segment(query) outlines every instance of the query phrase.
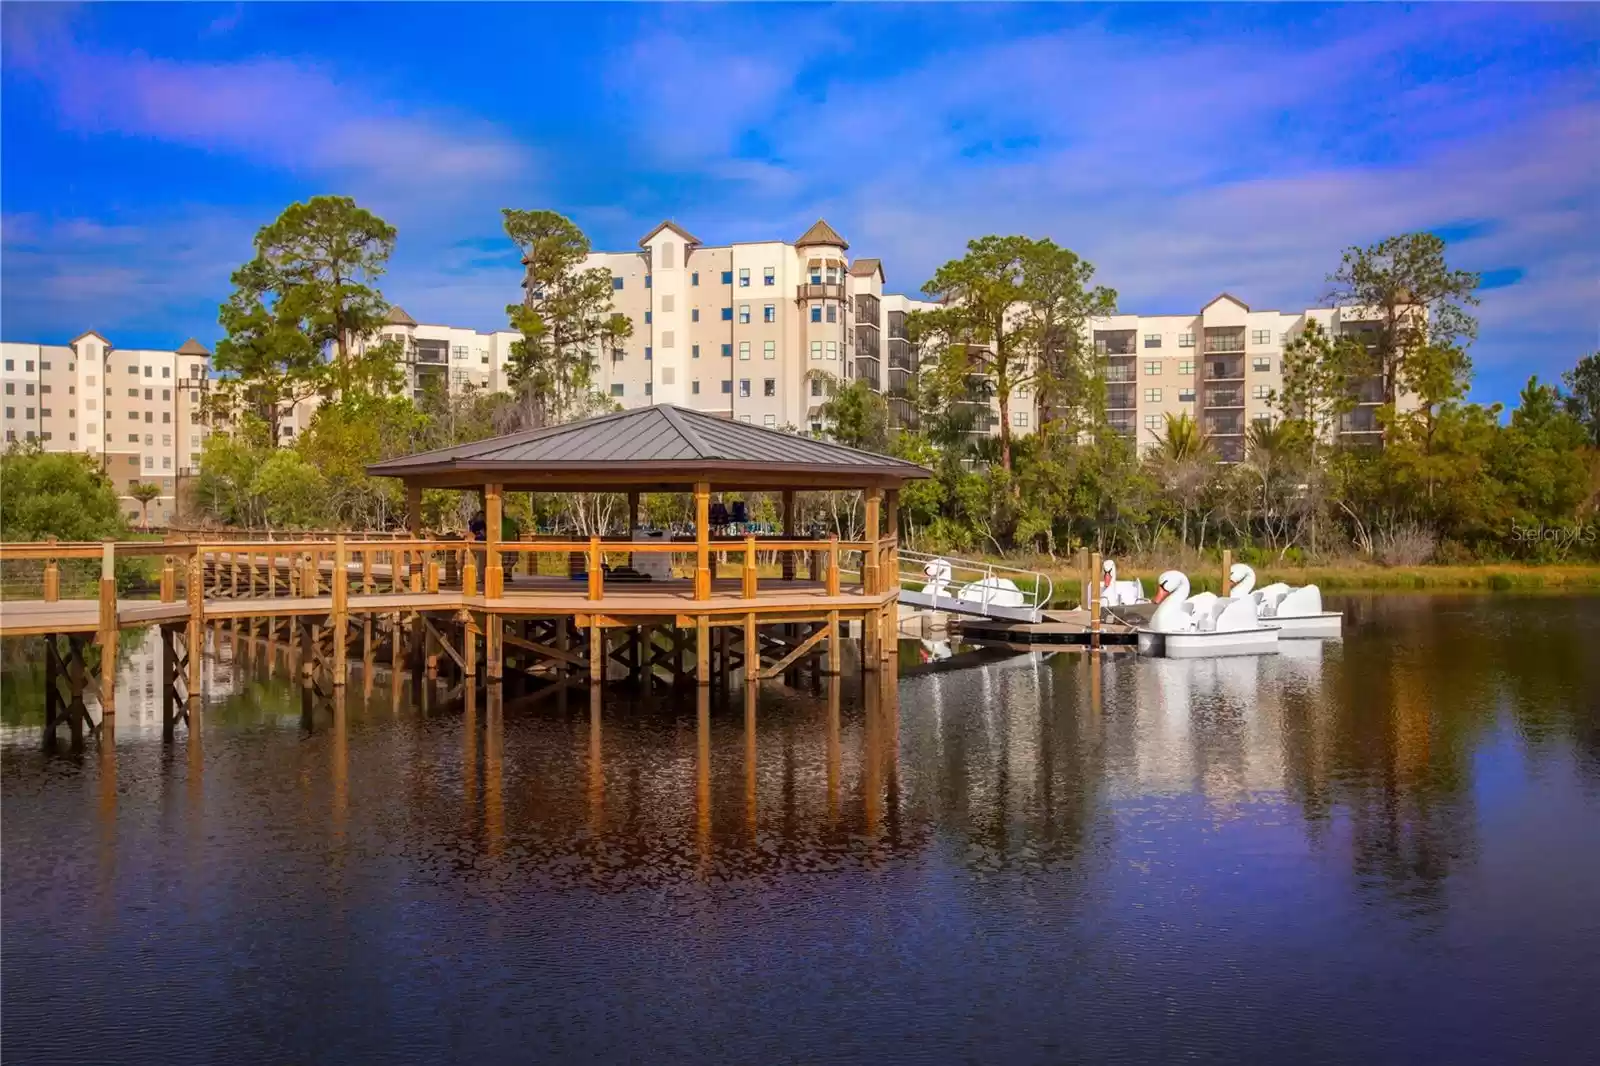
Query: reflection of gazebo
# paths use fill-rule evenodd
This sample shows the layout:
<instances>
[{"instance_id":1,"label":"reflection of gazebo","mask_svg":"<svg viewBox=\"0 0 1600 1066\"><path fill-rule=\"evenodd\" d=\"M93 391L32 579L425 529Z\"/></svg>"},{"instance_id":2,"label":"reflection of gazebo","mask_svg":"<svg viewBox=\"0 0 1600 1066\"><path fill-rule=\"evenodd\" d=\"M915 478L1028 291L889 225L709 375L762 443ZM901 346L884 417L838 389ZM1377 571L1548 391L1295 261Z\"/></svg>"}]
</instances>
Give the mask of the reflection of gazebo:
<instances>
[{"instance_id":1,"label":"reflection of gazebo","mask_svg":"<svg viewBox=\"0 0 1600 1066\"><path fill-rule=\"evenodd\" d=\"M930 474L912 463L677 407L656 405L390 460L367 468L370 475L400 478L407 486L408 524L414 537L421 534L421 497L424 488L472 490L482 493L486 529L482 605L493 626L504 616L579 615L591 628L591 649L598 649L598 629L664 615L701 633L700 663L705 666L705 627L743 623L751 645L757 624L815 622L835 633L841 616L863 620L865 644L877 649L888 636L899 585L896 560L897 500L901 484ZM629 500L627 537L502 542L502 503L507 492L624 492ZM862 491L864 536L855 542L803 537L795 526L797 491ZM721 536L712 528L711 493L774 492L782 495L782 536L755 536L747 529ZM694 504L693 540L635 540L641 493L692 493ZM644 582L607 578L608 558L620 554L693 554L693 569L686 577ZM583 553L587 580L581 586L565 578L531 576L507 582L501 553L516 558L524 554ZM712 552L743 555L744 567L738 579L715 580ZM781 579L758 578L757 552L774 552L782 561ZM860 555L857 582L844 583L841 562ZM797 559L809 562L805 578L798 575ZM828 635L818 631L808 648Z\"/></svg>"}]
</instances>

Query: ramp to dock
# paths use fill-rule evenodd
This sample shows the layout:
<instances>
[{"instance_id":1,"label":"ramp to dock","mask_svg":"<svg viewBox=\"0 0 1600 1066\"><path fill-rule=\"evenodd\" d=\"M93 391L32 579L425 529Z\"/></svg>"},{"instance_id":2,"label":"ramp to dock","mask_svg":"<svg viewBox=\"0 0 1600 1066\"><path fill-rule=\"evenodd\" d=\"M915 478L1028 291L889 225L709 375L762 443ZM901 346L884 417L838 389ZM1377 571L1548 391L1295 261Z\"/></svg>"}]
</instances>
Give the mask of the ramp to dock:
<instances>
[{"instance_id":1,"label":"ramp to dock","mask_svg":"<svg viewBox=\"0 0 1600 1066\"><path fill-rule=\"evenodd\" d=\"M899 554L899 601L915 607L966 616L1026 623L1039 623L1053 596L1053 580L1045 573L980 561L901 550ZM940 584L936 579L940 573L948 574L948 580Z\"/></svg>"}]
</instances>

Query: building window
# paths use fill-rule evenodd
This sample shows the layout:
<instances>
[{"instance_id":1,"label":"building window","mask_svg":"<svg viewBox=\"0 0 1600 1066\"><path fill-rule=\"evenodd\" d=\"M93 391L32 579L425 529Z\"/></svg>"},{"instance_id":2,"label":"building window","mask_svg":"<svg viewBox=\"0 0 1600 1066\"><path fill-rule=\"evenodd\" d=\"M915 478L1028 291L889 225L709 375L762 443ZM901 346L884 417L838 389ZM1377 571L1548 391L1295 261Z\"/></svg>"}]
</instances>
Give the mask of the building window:
<instances>
[{"instance_id":1,"label":"building window","mask_svg":"<svg viewBox=\"0 0 1600 1066\"><path fill-rule=\"evenodd\" d=\"M34 360L25 360L25 372L34 372Z\"/></svg>"},{"instance_id":2,"label":"building window","mask_svg":"<svg viewBox=\"0 0 1600 1066\"><path fill-rule=\"evenodd\" d=\"M25 395L31 396L35 394L35 388L34 384L30 382L25 384Z\"/></svg>"},{"instance_id":3,"label":"building window","mask_svg":"<svg viewBox=\"0 0 1600 1066\"><path fill-rule=\"evenodd\" d=\"M1252 361L1252 370L1260 372L1270 372L1271 368L1271 359L1268 357L1255 357Z\"/></svg>"},{"instance_id":4,"label":"building window","mask_svg":"<svg viewBox=\"0 0 1600 1066\"><path fill-rule=\"evenodd\" d=\"M172 462L171 460L171 456L162 456L162 469L171 469Z\"/></svg>"},{"instance_id":5,"label":"building window","mask_svg":"<svg viewBox=\"0 0 1600 1066\"><path fill-rule=\"evenodd\" d=\"M1144 391L1144 401L1147 403L1159 403L1162 399L1162 390L1158 388L1151 388Z\"/></svg>"},{"instance_id":6,"label":"building window","mask_svg":"<svg viewBox=\"0 0 1600 1066\"><path fill-rule=\"evenodd\" d=\"M814 398L823 396L823 382L818 378L813 377L810 382L810 395Z\"/></svg>"},{"instance_id":7,"label":"building window","mask_svg":"<svg viewBox=\"0 0 1600 1066\"><path fill-rule=\"evenodd\" d=\"M814 306L810 308L810 322L817 323L822 321L822 308L819 306Z\"/></svg>"},{"instance_id":8,"label":"building window","mask_svg":"<svg viewBox=\"0 0 1600 1066\"><path fill-rule=\"evenodd\" d=\"M163 365L161 377L168 380L171 376L171 368Z\"/></svg>"},{"instance_id":9,"label":"building window","mask_svg":"<svg viewBox=\"0 0 1600 1066\"><path fill-rule=\"evenodd\" d=\"M1257 424L1268 426L1272 424L1273 419L1271 413L1258 413L1252 416L1252 421Z\"/></svg>"},{"instance_id":10,"label":"building window","mask_svg":"<svg viewBox=\"0 0 1600 1066\"><path fill-rule=\"evenodd\" d=\"M14 371L15 363L14 359L6 359L4 362L4 367L5 371L10 372Z\"/></svg>"},{"instance_id":11,"label":"building window","mask_svg":"<svg viewBox=\"0 0 1600 1066\"><path fill-rule=\"evenodd\" d=\"M662 304L664 312L671 312L675 310L675 297L672 293L662 296Z\"/></svg>"},{"instance_id":12,"label":"building window","mask_svg":"<svg viewBox=\"0 0 1600 1066\"><path fill-rule=\"evenodd\" d=\"M1147 361L1145 364L1145 372L1147 376L1159 376L1161 372L1161 363L1158 361Z\"/></svg>"},{"instance_id":13,"label":"building window","mask_svg":"<svg viewBox=\"0 0 1600 1066\"><path fill-rule=\"evenodd\" d=\"M732 286L733 275L731 270L721 271L721 284Z\"/></svg>"},{"instance_id":14,"label":"building window","mask_svg":"<svg viewBox=\"0 0 1600 1066\"><path fill-rule=\"evenodd\" d=\"M828 304L826 308L826 321L834 324L837 320L837 306L833 304Z\"/></svg>"},{"instance_id":15,"label":"building window","mask_svg":"<svg viewBox=\"0 0 1600 1066\"><path fill-rule=\"evenodd\" d=\"M772 378L766 378L763 382L763 395L766 397L776 397L776 379Z\"/></svg>"},{"instance_id":16,"label":"building window","mask_svg":"<svg viewBox=\"0 0 1600 1066\"><path fill-rule=\"evenodd\" d=\"M645 360L653 360L653 350L651 346L645 346Z\"/></svg>"},{"instance_id":17,"label":"building window","mask_svg":"<svg viewBox=\"0 0 1600 1066\"><path fill-rule=\"evenodd\" d=\"M829 341L826 344L826 358L829 360L837 360L837 342Z\"/></svg>"},{"instance_id":18,"label":"building window","mask_svg":"<svg viewBox=\"0 0 1600 1066\"><path fill-rule=\"evenodd\" d=\"M739 344L739 358L746 361L750 359L750 341L741 341Z\"/></svg>"},{"instance_id":19,"label":"building window","mask_svg":"<svg viewBox=\"0 0 1600 1066\"><path fill-rule=\"evenodd\" d=\"M1148 349L1159 349L1162 345L1162 339L1160 334L1146 334L1143 339L1144 347Z\"/></svg>"},{"instance_id":20,"label":"building window","mask_svg":"<svg viewBox=\"0 0 1600 1066\"><path fill-rule=\"evenodd\" d=\"M699 379L694 379L691 383L691 394L696 395L700 394L700 383Z\"/></svg>"},{"instance_id":21,"label":"building window","mask_svg":"<svg viewBox=\"0 0 1600 1066\"><path fill-rule=\"evenodd\" d=\"M731 306L721 308L721 320L731 322L733 317L733 310Z\"/></svg>"},{"instance_id":22,"label":"building window","mask_svg":"<svg viewBox=\"0 0 1600 1066\"><path fill-rule=\"evenodd\" d=\"M763 348L764 359L771 360L775 359L775 341L771 340L764 341L764 350Z\"/></svg>"},{"instance_id":23,"label":"building window","mask_svg":"<svg viewBox=\"0 0 1600 1066\"><path fill-rule=\"evenodd\" d=\"M171 397L171 389L162 389L162 397L163 401L170 401Z\"/></svg>"},{"instance_id":24,"label":"building window","mask_svg":"<svg viewBox=\"0 0 1600 1066\"><path fill-rule=\"evenodd\" d=\"M732 381L724 378L721 382L721 393L727 395L731 395L732 391Z\"/></svg>"},{"instance_id":25,"label":"building window","mask_svg":"<svg viewBox=\"0 0 1600 1066\"><path fill-rule=\"evenodd\" d=\"M691 322L699 322L699 308L691 308Z\"/></svg>"},{"instance_id":26,"label":"building window","mask_svg":"<svg viewBox=\"0 0 1600 1066\"><path fill-rule=\"evenodd\" d=\"M739 306L739 316L738 321L742 324L748 324L751 320L751 311L749 303L744 303Z\"/></svg>"},{"instance_id":27,"label":"building window","mask_svg":"<svg viewBox=\"0 0 1600 1066\"><path fill-rule=\"evenodd\" d=\"M7 419L15 418L15 408L10 406L4 407L4 414Z\"/></svg>"},{"instance_id":28,"label":"building window","mask_svg":"<svg viewBox=\"0 0 1600 1066\"><path fill-rule=\"evenodd\" d=\"M749 379L740 379L739 384L739 396L742 398L748 398L751 394L751 383Z\"/></svg>"},{"instance_id":29,"label":"building window","mask_svg":"<svg viewBox=\"0 0 1600 1066\"><path fill-rule=\"evenodd\" d=\"M40 418L52 418L52 409L44 408L40 408Z\"/></svg>"},{"instance_id":30,"label":"building window","mask_svg":"<svg viewBox=\"0 0 1600 1066\"><path fill-rule=\"evenodd\" d=\"M154 468L154 457L146 455L148 456L144 456L144 467L146 470L150 470Z\"/></svg>"},{"instance_id":31,"label":"building window","mask_svg":"<svg viewBox=\"0 0 1600 1066\"><path fill-rule=\"evenodd\" d=\"M1163 418L1161 415L1153 414L1144 416L1144 425L1146 429L1153 431L1158 431L1162 428Z\"/></svg>"},{"instance_id":32,"label":"building window","mask_svg":"<svg viewBox=\"0 0 1600 1066\"><path fill-rule=\"evenodd\" d=\"M1180 361L1178 365L1178 373L1181 375L1192 375L1194 372L1194 364L1192 360L1189 361Z\"/></svg>"},{"instance_id":33,"label":"building window","mask_svg":"<svg viewBox=\"0 0 1600 1066\"><path fill-rule=\"evenodd\" d=\"M661 372L663 385L671 385L675 383L675 369L672 367L664 367Z\"/></svg>"},{"instance_id":34,"label":"building window","mask_svg":"<svg viewBox=\"0 0 1600 1066\"><path fill-rule=\"evenodd\" d=\"M624 287L624 278L615 275L612 279L613 290L622 290Z\"/></svg>"},{"instance_id":35,"label":"building window","mask_svg":"<svg viewBox=\"0 0 1600 1066\"><path fill-rule=\"evenodd\" d=\"M750 283L750 272L749 268L739 268L739 287L749 287Z\"/></svg>"},{"instance_id":36,"label":"building window","mask_svg":"<svg viewBox=\"0 0 1600 1066\"><path fill-rule=\"evenodd\" d=\"M1254 330L1251 334L1251 343L1258 345L1270 345L1272 342L1272 332L1269 330Z\"/></svg>"},{"instance_id":37,"label":"building window","mask_svg":"<svg viewBox=\"0 0 1600 1066\"><path fill-rule=\"evenodd\" d=\"M662 345L664 349L671 349L674 347L675 337L674 331L664 331L662 337Z\"/></svg>"},{"instance_id":38,"label":"building window","mask_svg":"<svg viewBox=\"0 0 1600 1066\"><path fill-rule=\"evenodd\" d=\"M822 341L811 341L811 356L812 360L820 360L822 357Z\"/></svg>"},{"instance_id":39,"label":"building window","mask_svg":"<svg viewBox=\"0 0 1600 1066\"><path fill-rule=\"evenodd\" d=\"M767 323L771 323L775 322L775 304L765 304L763 310L763 321Z\"/></svg>"},{"instance_id":40,"label":"building window","mask_svg":"<svg viewBox=\"0 0 1600 1066\"><path fill-rule=\"evenodd\" d=\"M767 428L776 428L776 416L770 413L763 416L763 426Z\"/></svg>"},{"instance_id":41,"label":"building window","mask_svg":"<svg viewBox=\"0 0 1600 1066\"><path fill-rule=\"evenodd\" d=\"M692 358L696 359L700 358L700 345L695 343L692 347Z\"/></svg>"},{"instance_id":42,"label":"building window","mask_svg":"<svg viewBox=\"0 0 1600 1066\"><path fill-rule=\"evenodd\" d=\"M819 267L812 270L809 276L809 283L812 285L822 285L822 275Z\"/></svg>"},{"instance_id":43,"label":"building window","mask_svg":"<svg viewBox=\"0 0 1600 1066\"><path fill-rule=\"evenodd\" d=\"M653 382L647 382L644 383L644 394L647 396L653 396Z\"/></svg>"},{"instance_id":44,"label":"building window","mask_svg":"<svg viewBox=\"0 0 1600 1066\"><path fill-rule=\"evenodd\" d=\"M25 416L27 420L33 420L35 416L35 408L31 407L27 407L25 410Z\"/></svg>"},{"instance_id":45,"label":"building window","mask_svg":"<svg viewBox=\"0 0 1600 1066\"><path fill-rule=\"evenodd\" d=\"M721 356L725 358L731 358L733 345L730 343L723 343L721 346Z\"/></svg>"},{"instance_id":46,"label":"building window","mask_svg":"<svg viewBox=\"0 0 1600 1066\"><path fill-rule=\"evenodd\" d=\"M647 274L644 278L644 287L650 290L653 286L653 275Z\"/></svg>"},{"instance_id":47,"label":"building window","mask_svg":"<svg viewBox=\"0 0 1600 1066\"><path fill-rule=\"evenodd\" d=\"M1194 334L1189 332L1179 333L1178 342L1179 348L1193 348L1195 345Z\"/></svg>"},{"instance_id":48,"label":"building window","mask_svg":"<svg viewBox=\"0 0 1600 1066\"><path fill-rule=\"evenodd\" d=\"M614 397L623 397L625 387L623 383L613 383L610 388L610 394Z\"/></svg>"},{"instance_id":49,"label":"building window","mask_svg":"<svg viewBox=\"0 0 1600 1066\"><path fill-rule=\"evenodd\" d=\"M41 371L47 372L51 370L52 366L51 362L47 360L42 360L40 363L40 367Z\"/></svg>"},{"instance_id":50,"label":"building window","mask_svg":"<svg viewBox=\"0 0 1600 1066\"><path fill-rule=\"evenodd\" d=\"M1192 403L1195 399L1195 390L1192 388L1183 388L1179 390L1178 398L1180 402Z\"/></svg>"},{"instance_id":51,"label":"building window","mask_svg":"<svg viewBox=\"0 0 1600 1066\"><path fill-rule=\"evenodd\" d=\"M646 325L652 324L653 320L653 312L648 310L644 312L644 318L643 320Z\"/></svg>"},{"instance_id":52,"label":"building window","mask_svg":"<svg viewBox=\"0 0 1600 1066\"><path fill-rule=\"evenodd\" d=\"M768 266L764 268L763 275L763 281L765 286L775 286L775 267Z\"/></svg>"},{"instance_id":53,"label":"building window","mask_svg":"<svg viewBox=\"0 0 1600 1066\"><path fill-rule=\"evenodd\" d=\"M1019 410L1012 412L1012 425L1015 427L1027 427L1029 424L1029 414L1027 411Z\"/></svg>"},{"instance_id":54,"label":"building window","mask_svg":"<svg viewBox=\"0 0 1600 1066\"><path fill-rule=\"evenodd\" d=\"M699 273L697 271L691 273L691 287L698 287L699 283Z\"/></svg>"},{"instance_id":55,"label":"building window","mask_svg":"<svg viewBox=\"0 0 1600 1066\"><path fill-rule=\"evenodd\" d=\"M1252 387L1252 398L1260 400L1266 400L1271 398L1271 390L1269 386L1263 385L1257 385Z\"/></svg>"}]
</instances>

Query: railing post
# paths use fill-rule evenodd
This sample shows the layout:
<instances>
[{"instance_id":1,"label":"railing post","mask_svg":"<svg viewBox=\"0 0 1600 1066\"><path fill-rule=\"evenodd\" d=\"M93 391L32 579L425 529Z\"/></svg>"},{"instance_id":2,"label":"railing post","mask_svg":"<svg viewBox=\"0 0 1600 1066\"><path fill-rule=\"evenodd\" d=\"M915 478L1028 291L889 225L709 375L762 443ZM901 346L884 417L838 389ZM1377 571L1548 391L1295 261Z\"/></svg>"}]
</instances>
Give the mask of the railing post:
<instances>
[{"instance_id":1,"label":"railing post","mask_svg":"<svg viewBox=\"0 0 1600 1066\"><path fill-rule=\"evenodd\" d=\"M59 566L56 558L49 558L46 563L43 578L43 598L45 602L57 602L59 598ZM57 537L52 535L47 538L48 543L54 545L57 541Z\"/></svg>"},{"instance_id":2,"label":"railing post","mask_svg":"<svg viewBox=\"0 0 1600 1066\"><path fill-rule=\"evenodd\" d=\"M176 584L175 561L173 555L165 555L160 582L160 602L169 603L175 602L176 596Z\"/></svg>"},{"instance_id":3,"label":"railing post","mask_svg":"<svg viewBox=\"0 0 1600 1066\"><path fill-rule=\"evenodd\" d=\"M115 540L105 540L102 546L102 562L99 589L99 642L101 646L101 674L100 678L102 717L114 716L118 642L117 595L115 573Z\"/></svg>"},{"instance_id":4,"label":"railing post","mask_svg":"<svg viewBox=\"0 0 1600 1066\"><path fill-rule=\"evenodd\" d=\"M797 535L795 528L795 492L789 488L782 491L782 534L785 540L793 540ZM782 551L782 576L784 581L792 581L795 577L795 562L792 550Z\"/></svg>"},{"instance_id":5,"label":"railing post","mask_svg":"<svg viewBox=\"0 0 1600 1066\"><path fill-rule=\"evenodd\" d=\"M880 590L878 583L880 520L882 489L874 487L866 491L864 520L865 524L864 536L867 546L863 552L862 571L861 577L864 592L869 595L876 595Z\"/></svg>"},{"instance_id":6,"label":"railing post","mask_svg":"<svg viewBox=\"0 0 1600 1066\"><path fill-rule=\"evenodd\" d=\"M1090 617L1089 621L1090 631L1090 647L1092 651L1098 651L1100 647L1101 627L1101 610L1100 581L1090 581L1088 606ZM1098 575L1101 570L1101 556L1098 551L1091 555L1091 571Z\"/></svg>"},{"instance_id":7,"label":"railing post","mask_svg":"<svg viewBox=\"0 0 1600 1066\"><path fill-rule=\"evenodd\" d=\"M755 536L746 536L745 541L745 556L744 560L742 594L745 599L753 599L757 596L758 586L757 553Z\"/></svg>"},{"instance_id":8,"label":"railing post","mask_svg":"<svg viewBox=\"0 0 1600 1066\"><path fill-rule=\"evenodd\" d=\"M190 729L194 729L200 709L203 646L204 564L198 543L190 561L188 597L189 603L189 617L186 645L187 664L188 668L186 698Z\"/></svg>"},{"instance_id":9,"label":"railing post","mask_svg":"<svg viewBox=\"0 0 1600 1066\"><path fill-rule=\"evenodd\" d=\"M475 596L477 592L477 586L478 576L476 560L476 554L469 546L465 552L461 570L462 576L463 596ZM468 545L472 543L471 537L469 533Z\"/></svg>"},{"instance_id":10,"label":"railing post","mask_svg":"<svg viewBox=\"0 0 1600 1066\"><path fill-rule=\"evenodd\" d=\"M838 596L840 583L839 560L839 537L835 534L830 534L826 558L826 594L830 596Z\"/></svg>"},{"instance_id":11,"label":"railing post","mask_svg":"<svg viewBox=\"0 0 1600 1066\"><path fill-rule=\"evenodd\" d=\"M589 601L598 602L603 598L604 592L603 554L601 548L601 539L597 536L591 536L589 543L587 565L587 593Z\"/></svg>"},{"instance_id":12,"label":"railing post","mask_svg":"<svg viewBox=\"0 0 1600 1066\"><path fill-rule=\"evenodd\" d=\"M336 533L332 579L333 666L333 685L343 686L347 679L348 607L348 558L345 534Z\"/></svg>"},{"instance_id":13,"label":"railing post","mask_svg":"<svg viewBox=\"0 0 1600 1066\"><path fill-rule=\"evenodd\" d=\"M484 576L485 594L488 598L497 599L503 596L504 577L500 552L503 514L502 488L501 484L487 484L484 491L485 505L485 515L486 567Z\"/></svg>"}]
</instances>

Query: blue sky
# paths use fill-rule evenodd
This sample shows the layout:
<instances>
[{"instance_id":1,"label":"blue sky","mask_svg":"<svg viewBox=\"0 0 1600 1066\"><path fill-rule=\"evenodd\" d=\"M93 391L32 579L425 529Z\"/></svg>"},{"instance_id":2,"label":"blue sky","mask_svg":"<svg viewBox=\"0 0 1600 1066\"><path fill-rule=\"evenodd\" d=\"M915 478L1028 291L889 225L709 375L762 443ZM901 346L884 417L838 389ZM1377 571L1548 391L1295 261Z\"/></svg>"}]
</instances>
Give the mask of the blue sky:
<instances>
[{"instance_id":1,"label":"blue sky","mask_svg":"<svg viewBox=\"0 0 1600 1066\"><path fill-rule=\"evenodd\" d=\"M417 318L497 329L518 292L516 260L498 228L500 207L550 207L572 216L602 248L630 248L656 221L671 216L708 242L795 237L819 215L850 239L853 254L882 257L891 291L914 291L971 237L998 231L1051 237L1090 259L1130 312L1188 312L1226 289L1254 306L1293 309L1317 302L1343 247L1418 228L1448 235L1454 264L1485 273L1475 399L1510 400L1529 372L1552 377L1598 343L1600 316L1600 5L1119 6L173 5L46 6L5 3L0 81L0 326L6 340L62 341L94 327L125 347L216 341L216 309L256 230L292 200L320 193L348 193L399 227L399 246L382 288Z\"/></svg>"}]
</instances>

